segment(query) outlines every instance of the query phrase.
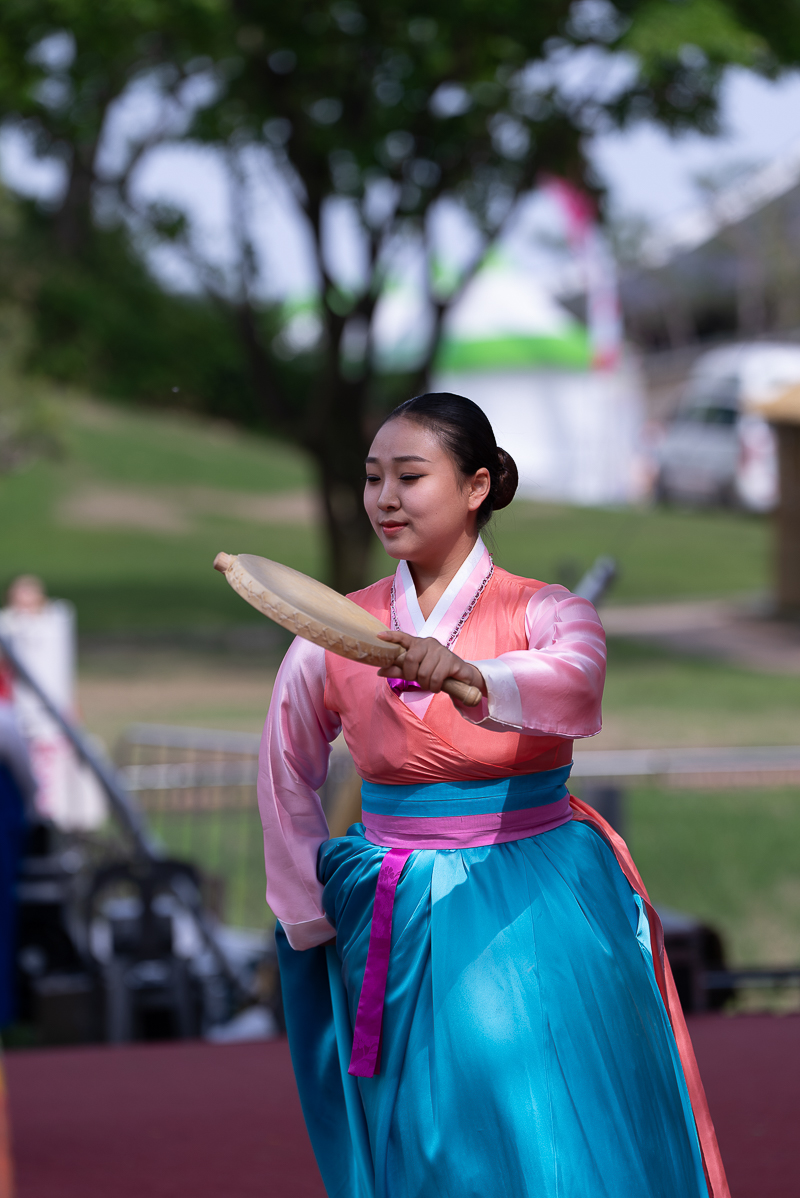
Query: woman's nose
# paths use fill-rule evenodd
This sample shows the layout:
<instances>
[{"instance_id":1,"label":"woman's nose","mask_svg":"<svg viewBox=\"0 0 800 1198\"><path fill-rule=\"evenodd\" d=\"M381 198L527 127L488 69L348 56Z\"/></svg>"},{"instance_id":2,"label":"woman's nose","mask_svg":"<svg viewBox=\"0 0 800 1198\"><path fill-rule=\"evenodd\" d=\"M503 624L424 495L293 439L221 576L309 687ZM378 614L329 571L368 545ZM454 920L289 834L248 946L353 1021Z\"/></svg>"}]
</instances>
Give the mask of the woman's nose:
<instances>
[{"instance_id":1,"label":"woman's nose","mask_svg":"<svg viewBox=\"0 0 800 1198\"><path fill-rule=\"evenodd\" d=\"M398 507L399 503L393 486L387 481L381 489L378 501L378 506L381 511L391 510Z\"/></svg>"}]
</instances>

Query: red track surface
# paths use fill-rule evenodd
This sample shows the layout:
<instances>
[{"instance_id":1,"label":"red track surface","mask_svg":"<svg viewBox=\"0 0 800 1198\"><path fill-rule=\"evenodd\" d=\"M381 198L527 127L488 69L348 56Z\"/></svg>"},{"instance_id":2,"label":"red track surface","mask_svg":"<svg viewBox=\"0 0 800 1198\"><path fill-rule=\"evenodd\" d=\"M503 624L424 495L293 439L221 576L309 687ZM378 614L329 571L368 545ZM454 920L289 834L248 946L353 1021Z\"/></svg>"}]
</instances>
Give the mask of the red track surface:
<instances>
[{"instance_id":1,"label":"red track surface","mask_svg":"<svg viewBox=\"0 0 800 1198\"><path fill-rule=\"evenodd\" d=\"M222 1047L196 1043L36 1051L6 1055L19 1198L325 1198L302 1121L285 1041ZM793 1198L800 1193L800 1017L710 1017L692 1020L691 1027L734 1198Z\"/></svg>"}]
</instances>

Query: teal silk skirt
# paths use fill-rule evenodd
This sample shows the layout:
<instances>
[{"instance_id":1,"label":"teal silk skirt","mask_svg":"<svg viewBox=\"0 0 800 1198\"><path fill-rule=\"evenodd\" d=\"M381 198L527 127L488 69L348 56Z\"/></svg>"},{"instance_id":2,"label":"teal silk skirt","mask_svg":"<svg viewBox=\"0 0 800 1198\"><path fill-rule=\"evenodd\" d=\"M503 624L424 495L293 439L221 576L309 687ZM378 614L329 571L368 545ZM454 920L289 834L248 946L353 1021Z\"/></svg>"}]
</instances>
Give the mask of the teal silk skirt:
<instances>
[{"instance_id":1,"label":"teal silk skirt","mask_svg":"<svg viewBox=\"0 0 800 1198\"><path fill-rule=\"evenodd\" d=\"M480 847L413 851L396 886L379 1073L371 1078L348 1074L356 1013L365 969L377 879L387 849L367 841L362 823L321 845L318 866L326 915L337 931L335 943L304 951L293 951L280 927L277 936L288 1037L306 1123L328 1198L708 1198L698 1140L677 1047L652 969L648 920L606 842L590 825L575 821L524 839Z\"/></svg>"}]
</instances>

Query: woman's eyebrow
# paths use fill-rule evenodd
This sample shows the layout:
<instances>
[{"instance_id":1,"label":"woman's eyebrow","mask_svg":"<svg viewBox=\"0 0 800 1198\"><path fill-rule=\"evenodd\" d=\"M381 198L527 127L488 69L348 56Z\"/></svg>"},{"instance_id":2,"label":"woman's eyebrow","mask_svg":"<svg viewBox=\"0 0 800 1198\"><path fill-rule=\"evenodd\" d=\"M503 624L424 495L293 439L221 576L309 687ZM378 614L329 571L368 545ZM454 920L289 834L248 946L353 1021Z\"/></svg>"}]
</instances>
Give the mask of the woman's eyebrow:
<instances>
[{"instance_id":1,"label":"woman's eyebrow","mask_svg":"<svg viewBox=\"0 0 800 1198\"><path fill-rule=\"evenodd\" d=\"M397 462L428 462L430 460L418 455L401 455L393 458L392 461ZM377 464L379 461L378 457L368 456L365 460L365 464Z\"/></svg>"}]
</instances>

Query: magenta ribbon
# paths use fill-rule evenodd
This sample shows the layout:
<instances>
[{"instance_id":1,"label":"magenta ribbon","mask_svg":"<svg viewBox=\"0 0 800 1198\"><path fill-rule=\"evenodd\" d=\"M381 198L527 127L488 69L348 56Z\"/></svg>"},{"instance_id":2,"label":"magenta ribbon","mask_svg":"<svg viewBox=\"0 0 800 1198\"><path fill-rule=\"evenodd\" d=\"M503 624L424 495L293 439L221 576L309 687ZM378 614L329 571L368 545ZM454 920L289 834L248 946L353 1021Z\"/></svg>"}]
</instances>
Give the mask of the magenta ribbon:
<instances>
[{"instance_id":1,"label":"magenta ribbon","mask_svg":"<svg viewBox=\"0 0 800 1198\"><path fill-rule=\"evenodd\" d=\"M415 680L407 680L403 678L392 678L387 679L388 685L393 692L398 694L407 691L423 691L421 685Z\"/></svg>"},{"instance_id":2,"label":"magenta ribbon","mask_svg":"<svg viewBox=\"0 0 800 1198\"><path fill-rule=\"evenodd\" d=\"M413 850L409 848L391 848L384 857L380 867L376 889L367 958L356 1017L349 1075L368 1078L379 1072L383 1012L390 954L392 921L395 892L404 865Z\"/></svg>"},{"instance_id":3,"label":"magenta ribbon","mask_svg":"<svg viewBox=\"0 0 800 1198\"><path fill-rule=\"evenodd\" d=\"M383 1013L390 955L393 909L396 889L404 866L412 852L418 849L454 849L502 843L543 833L568 822L572 817L569 795L565 795L563 799L534 808L490 814L443 817L412 817L382 816L363 811L366 839L374 843L392 846L382 860L377 881L367 958L355 1023L349 1075L370 1078L379 1072Z\"/></svg>"}]
</instances>

